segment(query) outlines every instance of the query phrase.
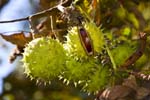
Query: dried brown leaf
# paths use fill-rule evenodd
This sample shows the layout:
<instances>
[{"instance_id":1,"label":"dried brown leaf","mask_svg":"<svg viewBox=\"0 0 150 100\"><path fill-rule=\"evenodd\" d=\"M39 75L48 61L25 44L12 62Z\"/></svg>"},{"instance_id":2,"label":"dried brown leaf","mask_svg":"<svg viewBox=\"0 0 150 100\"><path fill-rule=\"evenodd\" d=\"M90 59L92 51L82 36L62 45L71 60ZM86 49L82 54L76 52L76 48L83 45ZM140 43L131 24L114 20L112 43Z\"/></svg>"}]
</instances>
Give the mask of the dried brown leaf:
<instances>
[{"instance_id":1,"label":"dried brown leaf","mask_svg":"<svg viewBox=\"0 0 150 100\"><path fill-rule=\"evenodd\" d=\"M32 39L32 34L31 33L19 32L21 33L17 32L19 33L7 34L2 34L1 32L0 36L2 36L2 38L11 43L16 45L21 48L22 47L24 47L26 43L30 42Z\"/></svg>"}]
</instances>

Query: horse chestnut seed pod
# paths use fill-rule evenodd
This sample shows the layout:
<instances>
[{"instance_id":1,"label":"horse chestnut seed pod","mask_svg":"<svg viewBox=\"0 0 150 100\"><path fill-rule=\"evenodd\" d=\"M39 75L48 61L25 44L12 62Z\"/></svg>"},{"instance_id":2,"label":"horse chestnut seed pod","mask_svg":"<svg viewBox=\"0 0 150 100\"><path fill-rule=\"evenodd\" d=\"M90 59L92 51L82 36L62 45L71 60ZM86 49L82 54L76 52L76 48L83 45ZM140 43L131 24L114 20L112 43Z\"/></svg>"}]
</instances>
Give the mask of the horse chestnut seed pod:
<instances>
[{"instance_id":1,"label":"horse chestnut seed pod","mask_svg":"<svg viewBox=\"0 0 150 100\"><path fill-rule=\"evenodd\" d=\"M67 40L65 45L66 51L67 49L70 53L70 55L73 55L75 57L82 58L86 58L90 55L95 55L93 54L101 53L102 49L104 48L104 44L105 44L102 32L100 28L96 26L93 22L86 22L81 26L77 27L73 27L68 31Z\"/></svg>"},{"instance_id":2,"label":"horse chestnut seed pod","mask_svg":"<svg viewBox=\"0 0 150 100\"><path fill-rule=\"evenodd\" d=\"M66 53L64 49L62 44L57 40L55 40L51 38L46 38L42 37L44 38L38 38L33 40L25 47L23 55L23 59L22 60L24 65L23 65L25 69L25 73L32 79L35 79L45 81L49 81L57 77L63 71L65 64L66 57Z\"/></svg>"},{"instance_id":3,"label":"horse chestnut seed pod","mask_svg":"<svg viewBox=\"0 0 150 100\"><path fill-rule=\"evenodd\" d=\"M94 22L90 22L88 23L84 23L84 26L87 32L88 32L92 42L93 42L93 48L95 53L101 53L101 52L104 48L105 40L104 42L104 37L102 31L102 30L99 26L98 28Z\"/></svg>"}]
</instances>

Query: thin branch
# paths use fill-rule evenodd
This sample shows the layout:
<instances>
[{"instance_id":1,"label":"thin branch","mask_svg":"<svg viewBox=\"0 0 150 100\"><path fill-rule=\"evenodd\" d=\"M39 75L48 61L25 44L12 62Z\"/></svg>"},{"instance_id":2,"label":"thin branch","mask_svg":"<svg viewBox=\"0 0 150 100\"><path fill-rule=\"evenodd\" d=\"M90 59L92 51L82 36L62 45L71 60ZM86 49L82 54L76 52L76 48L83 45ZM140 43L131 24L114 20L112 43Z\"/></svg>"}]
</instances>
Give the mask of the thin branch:
<instances>
[{"instance_id":1,"label":"thin branch","mask_svg":"<svg viewBox=\"0 0 150 100\"><path fill-rule=\"evenodd\" d=\"M145 74L140 72L135 72L131 71L133 72L128 72L138 78L142 78L141 79L149 81L150 79L150 75L149 74Z\"/></svg>"},{"instance_id":2,"label":"thin branch","mask_svg":"<svg viewBox=\"0 0 150 100\"><path fill-rule=\"evenodd\" d=\"M34 17L42 15L42 16L46 15L50 15L49 14L52 10L57 8L57 6L55 6L51 8L37 13L23 18L11 20L4 21L0 21L0 23L11 23L21 21L29 20Z\"/></svg>"},{"instance_id":3,"label":"thin branch","mask_svg":"<svg viewBox=\"0 0 150 100\"><path fill-rule=\"evenodd\" d=\"M0 21L1 25L3 23L11 23L21 21L29 20L29 17L27 17L23 18L17 19L5 21Z\"/></svg>"},{"instance_id":4,"label":"thin branch","mask_svg":"<svg viewBox=\"0 0 150 100\"><path fill-rule=\"evenodd\" d=\"M56 8L60 5L63 5L68 2L68 0L64 0L66 1L62 2L59 4L53 7L43 11L37 13L23 18L11 20L4 21L0 21L0 24L5 23L11 23L21 21L30 20L34 17L41 16L42 14L42 16L46 15L50 15L52 10L56 10L54 9L60 10Z\"/></svg>"},{"instance_id":5,"label":"thin branch","mask_svg":"<svg viewBox=\"0 0 150 100\"><path fill-rule=\"evenodd\" d=\"M121 67L127 68L133 64L142 56L144 51L146 47L147 34L142 32L140 32L139 36L140 34L140 45L138 49L129 57Z\"/></svg>"},{"instance_id":6,"label":"thin branch","mask_svg":"<svg viewBox=\"0 0 150 100\"><path fill-rule=\"evenodd\" d=\"M46 15L50 15L51 11L57 9L57 6L59 5L55 6L46 10L39 12L35 14L29 16L29 19L34 17L41 16L42 14L42 16Z\"/></svg>"}]
</instances>

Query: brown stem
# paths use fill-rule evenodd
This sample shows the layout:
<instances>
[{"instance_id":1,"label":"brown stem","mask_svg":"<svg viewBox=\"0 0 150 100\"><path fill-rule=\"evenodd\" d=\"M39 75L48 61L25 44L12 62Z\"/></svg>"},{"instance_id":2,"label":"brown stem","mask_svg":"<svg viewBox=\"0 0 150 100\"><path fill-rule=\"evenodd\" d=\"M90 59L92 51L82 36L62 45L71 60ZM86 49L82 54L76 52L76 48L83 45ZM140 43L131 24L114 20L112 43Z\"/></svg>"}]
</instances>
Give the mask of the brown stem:
<instances>
[{"instance_id":1,"label":"brown stem","mask_svg":"<svg viewBox=\"0 0 150 100\"><path fill-rule=\"evenodd\" d=\"M142 32L140 32L139 36L140 34L140 45L138 49L129 57L121 67L127 68L133 64L142 56L146 46L147 34Z\"/></svg>"},{"instance_id":2,"label":"brown stem","mask_svg":"<svg viewBox=\"0 0 150 100\"><path fill-rule=\"evenodd\" d=\"M23 18L17 19L5 21L0 21L0 23L11 23L21 21L29 20L29 17L27 17Z\"/></svg>"},{"instance_id":3,"label":"brown stem","mask_svg":"<svg viewBox=\"0 0 150 100\"><path fill-rule=\"evenodd\" d=\"M134 76L142 79L145 80L149 81L150 79L150 75L141 73L142 72L132 72L134 71L130 72L130 74L134 75Z\"/></svg>"}]
</instances>

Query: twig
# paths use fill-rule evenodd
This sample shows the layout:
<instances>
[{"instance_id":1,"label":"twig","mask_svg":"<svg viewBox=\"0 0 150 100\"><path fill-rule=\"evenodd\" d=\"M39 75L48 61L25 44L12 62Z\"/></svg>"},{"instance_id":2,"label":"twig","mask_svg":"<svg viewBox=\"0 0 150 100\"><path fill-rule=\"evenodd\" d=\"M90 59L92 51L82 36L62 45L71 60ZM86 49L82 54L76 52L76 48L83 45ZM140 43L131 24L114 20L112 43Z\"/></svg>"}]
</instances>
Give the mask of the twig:
<instances>
[{"instance_id":1,"label":"twig","mask_svg":"<svg viewBox=\"0 0 150 100\"><path fill-rule=\"evenodd\" d=\"M55 6L51 8L37 13L23 18L11 20L4 21L0 21L0 23L9 23L21 21L29 20L33 18L34 17L40 16L43 15L41 16L48 15L49 15L52 10L58 7L56 6Z\"/></svg>"},{"instance_id":2,"label":"twig","mask_svg":"<svg viewBox=\"0 0 150 100\"><path fill-rule=\"evenodd\" d=\"M17 19L5 21L0 21L1 25L3 23L11 23L21 21L29 20L29 15L28 17Z\"/></svg>"},{"instance_id":3,"label":"twig","mask_svg":"<svg viewBox=\"0 0 150 100\"><path fill-rule=\"evenodd\" d=\"M64 0L66 1L62 2L59 4L53 7L43 11L37 13L23 18L11 20L4 21L0 21L1 25L3 23L11 23L21 21L29 20L33 18L34 17L41 16L42 14L42 16L46 15L50 15L52 10L53 10L57 9L57 8L59 5L63 5L68 2L68 0ZM59 10L60 9L58 9L58 10Z\"/></svg>"},{"instance_id":4,"label":"twig","mask_svg":"<svg viewBox=\"0 0 150 100\"><path fill-rule=\"evenodd\" d=\"M131 65L133 64L142 56L146 46L147 34L142 32L140 32L139 36L140 34L140 45L138 49L129 57L121 67L127 68Z\"/></svg>"},{"instance_id":5,"label":"twig","mask_svg":"<svg viewBox=\"0 0 150 100\"><path fill-rule=\"evenodd\" d=\"M134 76L142 79L145 80L149 81L150 79L150 75L149 74L145 74L140 72L135 72L131 71L133 72L128 72L133 75L134 75Z\"/></svg>"}]
</instances>

